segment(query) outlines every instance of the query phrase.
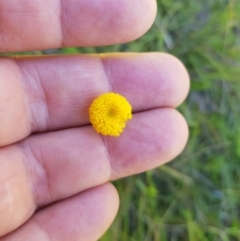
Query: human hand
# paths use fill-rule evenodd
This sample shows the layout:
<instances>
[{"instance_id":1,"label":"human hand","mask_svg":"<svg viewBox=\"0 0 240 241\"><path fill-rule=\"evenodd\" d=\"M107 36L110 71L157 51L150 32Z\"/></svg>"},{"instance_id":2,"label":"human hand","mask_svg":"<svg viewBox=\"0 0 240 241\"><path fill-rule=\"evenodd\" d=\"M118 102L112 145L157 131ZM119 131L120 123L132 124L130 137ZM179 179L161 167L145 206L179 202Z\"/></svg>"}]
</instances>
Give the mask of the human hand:
<instances>
[{"instance_id":1,"label":"human hand","mask_svg":"<svg viewBox=\"0 0 240 241\"><path fill-rule=\"evenodd\" d=\"M65 241L77 240L92 241L97 240L111 224L117 212L119 201L117 190L108 182L154 168L172 159L181 152L186 143L188 132L185 120L174 108L180 104L186 96L189 88L189 77L183 65L175 58L166 54L149 53L145 54L116 54L18 58L0 58L0 184L0 241L48 241L52 240ZM53 48L68 46L86 46L115 44L132 40L142 35L153 23L156 11L156 4L154 0L28 0L0 0L0 51L18 51ZM115 91L126 97L133 107L133 119L127 123L127 127L120 137L104 137L96 133L89 124L88 109L93 99L105 92Z\"/></svg>"}]
</instances>

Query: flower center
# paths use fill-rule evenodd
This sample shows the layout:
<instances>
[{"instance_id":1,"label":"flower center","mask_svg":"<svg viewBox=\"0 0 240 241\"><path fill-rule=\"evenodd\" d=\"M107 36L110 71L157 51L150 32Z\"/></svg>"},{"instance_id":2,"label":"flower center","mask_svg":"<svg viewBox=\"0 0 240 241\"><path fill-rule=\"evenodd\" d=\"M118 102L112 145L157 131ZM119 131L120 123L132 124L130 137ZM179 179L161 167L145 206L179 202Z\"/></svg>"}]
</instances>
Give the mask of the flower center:
<instances>
[{"instance_id":1,"label":"flower center","mask_svg":"<svg viewBox=\"0 0 240 241\"><path fill-rule=\"evenodd\" d=\"M116 116L118 112L116 107L115 106L111 107L108 111L108 116L111 117L116 117Z\"/></svg>"}]
</instances>

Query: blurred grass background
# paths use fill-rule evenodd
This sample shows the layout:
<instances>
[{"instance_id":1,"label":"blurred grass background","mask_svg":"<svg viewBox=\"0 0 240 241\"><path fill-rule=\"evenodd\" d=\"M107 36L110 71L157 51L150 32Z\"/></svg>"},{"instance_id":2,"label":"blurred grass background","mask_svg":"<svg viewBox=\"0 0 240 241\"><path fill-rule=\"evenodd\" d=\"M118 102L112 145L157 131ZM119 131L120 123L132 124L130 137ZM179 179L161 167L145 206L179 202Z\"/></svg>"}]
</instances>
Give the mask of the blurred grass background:
<instances>
[{"instance_id":1,"label":"blurred grass background","mask_svg":"<svg viewBox=\"0 0 240 241\"><path fill-rule=\"evenodd\" d=\"M236 241L240 239L240 119L240 0L158 0L158 14L154 24L148 33L138 40L131 43L113 46L93 48L68 48L60 50L43 51L43 54L59 53L68 54L74 53L133 52L164 51L176 56L186 65L191 77L191 90L186 102L179 107L179 111L186 117L190 130L190 136L188 144L184 152L172 162L149 172L114 182L121 196L121 204L119 213L113 225L99 241Z\"/></svg>"},{"instance_id":2,"label":"blurred grass background","mask_svg":"<svg viewBox=\"0 0 240 241\"><path fill-rule=\"evenodd\" d=\"M188 69L191 77L191 91L187 100L179 109L187 119L190 130L190 139L185 151L176 159L170 163L152 171L115 182L121 196L121 207L116 220L110 229L100 241L231 241L240 240L240 0L158 0L158 13L155 23L149 32L138 40L128 44L104 48L93 49L98 52L113 51L135 51L139 52L152 51L162 51L170 53L181 59Z\"/></svg>"}]
</instances>

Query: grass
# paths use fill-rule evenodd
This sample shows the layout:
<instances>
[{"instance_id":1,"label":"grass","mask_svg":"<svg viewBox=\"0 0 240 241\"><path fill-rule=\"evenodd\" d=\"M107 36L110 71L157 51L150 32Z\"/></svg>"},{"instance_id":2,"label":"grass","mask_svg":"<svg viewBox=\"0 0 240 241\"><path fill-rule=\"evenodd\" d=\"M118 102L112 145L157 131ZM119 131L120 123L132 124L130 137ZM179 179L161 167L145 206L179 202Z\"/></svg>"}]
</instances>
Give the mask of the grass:
<instances>
[{"instance_id":1,"label":"grass","mask_svg":"<svg viewBox=\"0 0 240 241\"><path fill-rule=\"evenodd\" d=\"M185 103L179 107L180 112L186 117L190 130L190 137L189 142L184 152L172 162L149 172L114 182L119 192L121 199L120 211L113 225L99 241L236 241L240 239L240 107L240 0L158 0L159 11L154 25L146 35L132 43L107 47L91 48L66 48L57 52L66 54L79 52L83 53L104 52L136 52L161 51L170 53L181 59L189 71L192 80L190 94Z\"/></svg>"},{"instance_id":2,"label":"grass","mask_svg":"<svg viewBox=\"0 0 240 241\"><path fill-rule=\"evenodd\" d=\"M229 241L240 240L240 118L240 5L240 1L206 0L158 0L159 11L155 23L149 32L140 39L129 44L95 49L99 52L106 51L135 51L139 52L152 51L164 51L175 55L182 60L188 69L192 79L191 91L187 100L179 109L187 119L190 130L190 137L189 142L184 152L172 162L149 172L115 182L121 197L121 206L117 219L101 241Z\"/></svg>"}]
</instances>

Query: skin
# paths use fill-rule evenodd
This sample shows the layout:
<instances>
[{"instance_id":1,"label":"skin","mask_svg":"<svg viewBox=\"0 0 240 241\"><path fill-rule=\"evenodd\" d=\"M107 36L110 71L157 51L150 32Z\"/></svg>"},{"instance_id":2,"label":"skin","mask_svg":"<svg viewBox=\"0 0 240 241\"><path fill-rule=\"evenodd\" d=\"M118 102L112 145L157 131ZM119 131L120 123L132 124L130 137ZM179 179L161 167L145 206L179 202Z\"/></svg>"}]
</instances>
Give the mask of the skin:
<instances>
[{"instance_id":1,"label":"skin","mask_svg":"<svg viewBox=\"0 0 240 241\"><path fill-rule=\"evenodd\" d=\"M49 241L56 240L60 241L73 240L96 241L107 230L115 218L119 205L118 193L110 181L129 176L152 169L175 158L184 149L188 136L188 129L184 119L175 109L185 98L189 89L189 77L182 63L174 57L167 54L158 53L130 54L116 54L13 58L0 58L0 206L0 241ZM58 0L0 0L0 51L14 51L37 50L69 46L94 46L114 44L133 40L144 34L153 23L156 13L156 2L152 0ZM127 128L119 138L104 137L96 133L89 124L88 115L88 108L93 99L105 92L115 91L125 96L133 106L133 119L127 123Z\"/></svg>"}]
</instances>

